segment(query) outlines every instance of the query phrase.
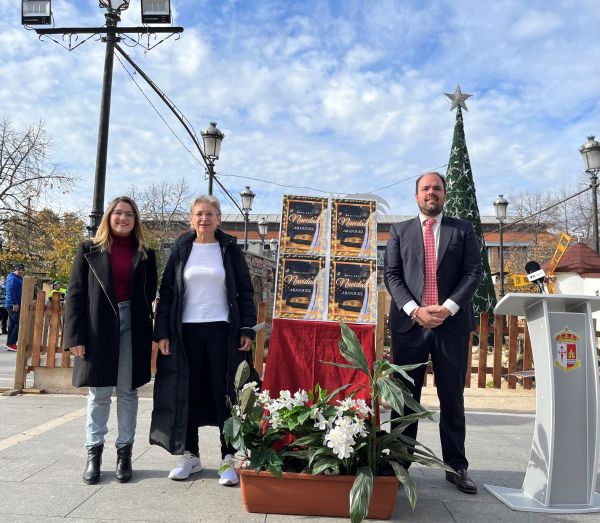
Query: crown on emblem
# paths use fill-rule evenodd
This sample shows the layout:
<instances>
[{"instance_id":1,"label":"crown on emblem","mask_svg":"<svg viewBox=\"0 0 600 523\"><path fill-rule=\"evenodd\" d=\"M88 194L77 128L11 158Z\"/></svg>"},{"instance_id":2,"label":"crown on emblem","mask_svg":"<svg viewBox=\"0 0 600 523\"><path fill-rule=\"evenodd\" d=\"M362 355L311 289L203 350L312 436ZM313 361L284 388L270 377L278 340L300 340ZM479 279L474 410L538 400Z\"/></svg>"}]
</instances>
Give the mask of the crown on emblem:
<instances>
[{"instance_id":1,"label":"crown on emblem","mask_svg":"<svg viewBox=\"0 0 600 523\"><path fill-rule=\"evenodd\" d=\"M576 342L581 339L580 335L569 329L566 325L565 328L554 335L554 340L558 342Z\"/></svg>"}]
</instances>

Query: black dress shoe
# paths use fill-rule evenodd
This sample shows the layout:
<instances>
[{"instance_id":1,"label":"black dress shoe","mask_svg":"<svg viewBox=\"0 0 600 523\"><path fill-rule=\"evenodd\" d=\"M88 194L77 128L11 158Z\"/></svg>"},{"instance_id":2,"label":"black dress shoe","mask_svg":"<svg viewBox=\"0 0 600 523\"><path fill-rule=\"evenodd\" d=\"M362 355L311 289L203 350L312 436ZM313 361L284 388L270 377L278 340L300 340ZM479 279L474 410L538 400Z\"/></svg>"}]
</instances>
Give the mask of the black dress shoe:
<instances>
[{"instance_id":1,"label":"black dress shoe","mask_svg":"<svg viewBox=\"0 0 600 523\"><path fill-rule=\"evenodd\" d=\"M83 481L87 484L94 484L98 482L100 478L100 469L103 449L103 445L98 445L87 449L87 461L85 470L83 474Z\"/></svg>"},{"instance_id":2,"label":"black dress shoe","mask_svg":"<svg viewBox=\"0 0 600 523\"><path fill-rule=\"evenodd\" d=\"M132 466L131 462L132 454L132 445L130 444L117 449L117 463L116 468L115 477L117 481L123 483L127 482L131 479L132 475Z\"/></svg>"},{"instance_id":3,"label":"black dress shoe","mask_svg":"<svg viewBox=\"0 0 600 523\"><path fill-rule=\"evenodd\" d=\"M458 469L455 474L446 471L446 480L456 485L457 489L465 493L470 494L477 494L477 487L473 480L468 475L467 469Z\"/></svg>"}]
</instances>

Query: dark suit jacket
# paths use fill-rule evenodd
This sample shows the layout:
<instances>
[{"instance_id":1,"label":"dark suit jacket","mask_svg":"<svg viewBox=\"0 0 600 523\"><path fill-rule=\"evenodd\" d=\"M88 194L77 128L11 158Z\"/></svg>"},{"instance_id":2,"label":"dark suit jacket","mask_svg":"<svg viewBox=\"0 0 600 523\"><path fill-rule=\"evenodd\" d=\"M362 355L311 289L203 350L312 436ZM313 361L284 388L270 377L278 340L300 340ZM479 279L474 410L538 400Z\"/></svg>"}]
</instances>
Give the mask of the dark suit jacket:
<instances>
[{"instance_id":1,"label":"dark suit jacket","mask_svg":"<svg viewBox=\"0 0 600 523\"><path fill-rule=\"evenodd\" d=\"M448 317L441 327L457 334L472 331L475 327L471 298L481 280L481 261L479 243L470 222L443 216L440 231L437 266L438 295L440 305L449 298L459 306L460 310L453 316ZM419 305L423 303L424 273L424 249L422 227L419 218L414 219L392 225L386 250L384 276L386 286L392 298L389 322L391 329L401 333L406 332L413 326L413 321L401 308L412 299Z\"/></svg>"}]
</instances>

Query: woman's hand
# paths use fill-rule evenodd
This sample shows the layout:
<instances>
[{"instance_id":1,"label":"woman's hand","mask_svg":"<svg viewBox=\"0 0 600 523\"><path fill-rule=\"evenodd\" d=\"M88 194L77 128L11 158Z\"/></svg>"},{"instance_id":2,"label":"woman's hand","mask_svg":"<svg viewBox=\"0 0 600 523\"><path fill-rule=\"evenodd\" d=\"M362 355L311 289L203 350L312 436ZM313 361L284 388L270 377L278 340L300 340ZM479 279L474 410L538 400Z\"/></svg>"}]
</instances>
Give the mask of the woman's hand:
<instances>
[{"instance_id":1,"label":"woman's hand","mask_svg":"<svg viewBox=\"0 0 600 523\"><path fill-rule=\"evenodd\" d=\"M171 354L170 348L169 339L160 339L158 342L158 348L161 353L161 354L166 356Z\"/></svg>"},{"instance_id":2,"label":"woman's hand","mask_svg":"<svg viewBox=\"0 0 600 523\"><path fill-rule=\"evenodd\" d=\"M77 345L79 346L74 346L69 348L69 350L73 355L82 359L86 358L85 357L85 346L83 345Z\"/></svg>"},{"instance_id":3,"label":"woman's hand","mask_svg":"<svg viewBox=\"0 0 600 523\"><path fill-rule=\"evenodd\" d=\"M244 351L248 351L251 349L252 341L250 337L243 335L240 338L240 348L237 350Z\"/></svg>"}]
</instances>

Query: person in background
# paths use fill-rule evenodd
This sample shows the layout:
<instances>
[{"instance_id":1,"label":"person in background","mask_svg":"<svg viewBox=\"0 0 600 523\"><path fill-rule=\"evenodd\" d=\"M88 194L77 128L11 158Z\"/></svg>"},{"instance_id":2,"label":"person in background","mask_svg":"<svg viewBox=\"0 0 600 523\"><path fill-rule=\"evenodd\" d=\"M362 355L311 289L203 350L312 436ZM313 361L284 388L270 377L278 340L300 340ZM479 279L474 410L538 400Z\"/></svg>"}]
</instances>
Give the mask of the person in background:
<instances>
[{"instance_id":1,"label":"person in background","mask_svg":"<svg viewBox=\"0 0 600 523\"><path fill-rule=\"evenodd\" d=\"M122 195L110 202L94 238L83 242L79 245L72 269L65 309L64 345L76 356L73 371L73 385L77 387L89 386L86 426L87 463L83 476L84 484L98 483L113 390L116 386L118 432L116 440L117 460L115 476L118 482L128 482L132 476L132 448L135 434L138 405L138 388L151 380L152 315L151 305L156 293L157 273L155 252L146 245L140 221L140 214L134 200Z\"/></svg>"},{"instance_id":2,"label":"person in background","mask_svg":"<svg viewBox=\"0 0 600 523\"><path fill-rule=\"evenodd\" d=\"M245 258L235 239L219 229L221 212L219 200L212 196L200 196L193 201L190 213L191 231L180 237L172 248L161 282L154 334L159 350L154 387L154 406L151 423L150 442L161 446L173 454L182 455L179 465L170 471L169 479L183 480L203 469L199 451L198 426L218 425L221 438L221 464L230 466L220 474L219 484L227 486L238 484L238 477L233 466L234 449L224 441L223 426L230 413L230 401L235 402L234 376L240 362L246 360L251 364L251 347L256 319L256 310L253 298L254 291Z\"/></svg>"},{"instance_id":3,"label":"person in background","mask_svg":"<svg viewBox=\"0 0 600 523\"><path fill-rule=\"evenodd\" d=\"M477 486L467 473L468 463L465 451L465 434L464 389L469 347L469 334L476 327L471 299L480 282L482 270L479 244L471 223L443 215L447 181L438 172L429 172L418 178L416 184L416 200L420 213L414 219L394 224L391 228L385 255L384 280L392 299L389 320L392 344L393 362L398 365L426 363L431 356L440 406L439 428L443 459L457 474L446 472L446 478L464 493L477 494ZM420 400L426 365L422 365L408 372L413 381L403 380L416 400ZM404 434L416 440L417 421L405 428Z\"/></svg>"},{"instance_id":4,"label":"person in background","mask_svg":"<svg viewBox=\"0 0 600 523\"><path fill-rule=\"evenodd\" d=\"M25 273L25 266L21 262L15 265L14 271L9 274L6 279L6 298L5 307L8 312L8 328L6 345L5 350L11 352L17 352L17 344L19 328L20 314L20 308L22 295L23 277Z\"/></svg>"},{"instance_id":5,"label":"person in background","mask_svg":"<svg viewBox=\"0 0 600 523\"><path fill-rule=\"evenodd\" d=\"M8 316L8 312L6 309L6 286L4 283L0 283L0 312L1 334L8 334L7 326Z\"/></svg>"},{"instance_id":6,"label":"person in background","mask_svg":"<svg viewBox=\"0 0 600 523\"><path fill-rule=\"evenodd\" d=\"M62 285L60 281L56 280L52 282L52 290L49 294L47 301L51 302L54 295L58 293L60 296L60 300L62 303L65 299L65 294L62 290L61 287Z\"/></svg>"}]
</instances>

